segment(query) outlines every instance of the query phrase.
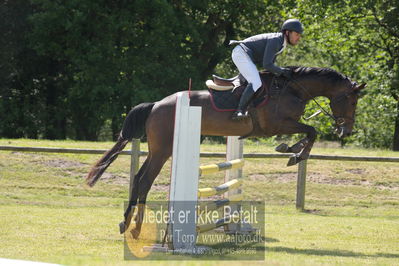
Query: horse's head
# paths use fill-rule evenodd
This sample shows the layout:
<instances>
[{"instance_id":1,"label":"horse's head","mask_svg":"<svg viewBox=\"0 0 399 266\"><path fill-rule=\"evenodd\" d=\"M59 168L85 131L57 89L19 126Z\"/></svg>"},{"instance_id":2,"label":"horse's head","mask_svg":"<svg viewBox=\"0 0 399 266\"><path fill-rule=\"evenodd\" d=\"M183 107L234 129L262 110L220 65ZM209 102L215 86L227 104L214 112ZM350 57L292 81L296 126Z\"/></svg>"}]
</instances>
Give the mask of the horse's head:
<instances>
[{"instance_id":1,"label":"horse's head","mask_svg":"<svg viewBox=\"0 0 399 266\"><path fill-rule=\"evenodd\" d=\"M359 96L359 92L366 87L366 83L359 85L355 82L346 88L335 96L336 97L331 98L330 105L336 124L336 132L339 137L342 138L349 136L352 132L355 119L355 111L357 103Z\"/></svg>"}]
</instances>

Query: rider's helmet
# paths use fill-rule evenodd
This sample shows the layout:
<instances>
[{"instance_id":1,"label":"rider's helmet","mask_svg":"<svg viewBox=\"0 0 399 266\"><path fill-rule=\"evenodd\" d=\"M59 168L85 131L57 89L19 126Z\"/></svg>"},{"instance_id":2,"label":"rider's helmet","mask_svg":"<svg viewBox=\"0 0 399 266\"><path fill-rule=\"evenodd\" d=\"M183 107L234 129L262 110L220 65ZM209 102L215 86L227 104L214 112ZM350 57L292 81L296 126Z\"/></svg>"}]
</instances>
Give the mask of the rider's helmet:
<instances>
[{"instance_id":1,"label":"rider's helmet","mask_svg":"<svg viewBox=\"0 0 399 266\"><path fill-rule=\"evenodd\" d=\"M294 31L300 34L304 33L303 32L303 27L301 22L297 19L289 19L285 21L282 26L281 31L287 30L292 31Z\"/></svg>"}]
</instances>

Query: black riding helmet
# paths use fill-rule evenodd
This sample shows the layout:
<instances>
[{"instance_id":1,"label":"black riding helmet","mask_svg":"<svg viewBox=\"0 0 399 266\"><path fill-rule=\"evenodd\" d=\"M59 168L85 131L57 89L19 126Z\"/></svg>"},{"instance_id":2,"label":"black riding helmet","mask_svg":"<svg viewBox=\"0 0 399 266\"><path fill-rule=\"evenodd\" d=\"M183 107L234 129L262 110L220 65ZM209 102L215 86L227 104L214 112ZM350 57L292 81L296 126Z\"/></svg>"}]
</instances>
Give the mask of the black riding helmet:
<instances>
[{"instance_id":1,"label":"black riding helmet","mask_svg":"<svg viewBox=\"0 0 399 266\"><path fill-rule=\"evenodd\" d=\"M300 34L302 34L304 29L303 28L302 23L297 19L289 19L285 21L282 26L281 31L287 30L290 31L294 31Z\"/></svg>"}]
</instances>

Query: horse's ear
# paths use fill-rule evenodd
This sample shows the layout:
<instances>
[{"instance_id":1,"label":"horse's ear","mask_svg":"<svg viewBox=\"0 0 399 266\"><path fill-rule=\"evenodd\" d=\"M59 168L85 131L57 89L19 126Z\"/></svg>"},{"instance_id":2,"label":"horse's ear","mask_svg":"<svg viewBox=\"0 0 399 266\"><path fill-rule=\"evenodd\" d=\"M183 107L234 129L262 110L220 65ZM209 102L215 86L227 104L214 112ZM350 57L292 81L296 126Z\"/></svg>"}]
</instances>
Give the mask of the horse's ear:
<instances>
[{"instance_id":1,"label":"horse's ear","mask_svg":"<svg viewBox=\"0 0 399 266\"><path fill-rule=\"evenodd\" d=\"M366 85L368 84L364 83L358 86L355 86L353 89L354 91L359 92L368 86Z\"/></svg>"}]
</instances>

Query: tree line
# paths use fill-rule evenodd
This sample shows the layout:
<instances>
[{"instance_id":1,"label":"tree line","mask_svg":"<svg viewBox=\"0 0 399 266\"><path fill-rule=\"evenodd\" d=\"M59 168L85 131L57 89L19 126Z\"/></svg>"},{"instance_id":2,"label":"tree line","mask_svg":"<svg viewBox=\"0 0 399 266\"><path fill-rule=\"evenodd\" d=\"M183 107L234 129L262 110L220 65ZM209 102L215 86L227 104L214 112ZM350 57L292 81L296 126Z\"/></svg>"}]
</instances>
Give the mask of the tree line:
<instances>
[{"instance_id":1,"label":"tree line","mask_svg":"<svg viewBox=\"0 0 399 266\"><path fill-rule=\"evenodd\" d=\"M242 39L258 33L279 31L283 21L288 18L298 18L304 23L305 31L301 44L294 48L290 47L278 59L278 65L300 65L332 68L360 82L367 82L369 86L357 108L356 134L348 141L368 147L381 147L399 149L399 0L332 1L254 0L129 0L2 0L0 7L0 28L2 33L0 55L0 137L15 138L19 137L57 139L98 140L106 129L109 137L115 137L118 133L125 115L136 104L147 101L156 101L174 92L187 89L189 77L193 80L193 89L205 89L204 82L213 73L228 76L237 73L230 58L231 50L227 43L232 39ZM335 140L336 136L331 133L331 121L322 115L310 122L317 128L322 139ZM309 103L309 114L315 107Z\"/></svg>"}]
</instances>

